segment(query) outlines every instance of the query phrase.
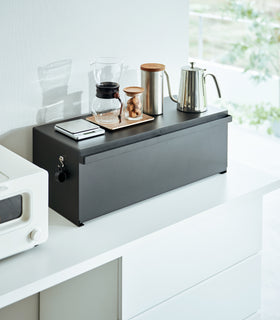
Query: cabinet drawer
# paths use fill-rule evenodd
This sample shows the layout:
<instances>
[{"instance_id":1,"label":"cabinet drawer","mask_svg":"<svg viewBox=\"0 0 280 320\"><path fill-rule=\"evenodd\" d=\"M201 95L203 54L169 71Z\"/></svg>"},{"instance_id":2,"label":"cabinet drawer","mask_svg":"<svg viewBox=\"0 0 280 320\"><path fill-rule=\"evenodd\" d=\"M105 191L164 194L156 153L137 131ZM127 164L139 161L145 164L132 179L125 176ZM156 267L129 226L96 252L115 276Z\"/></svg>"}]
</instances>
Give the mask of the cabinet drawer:
<instances>
[{"instance_id":1,"label":"cabinet drawer","mask_svg":"<svg viewBox=\"0 0 280 320\"><path fill-rule=\"evenodd\" d=\"M255 196L250 195L201 213L172 226L146 237L133 244L127 254L123 256L123 270L122 287L123 315L124 319L128 319L195 285L200 282L258 252L261 246L261 199ZM186 200L186 211L188 205Z\"/></svg>"},{"instance_id":2,"label":"cabinet drawer","mask_svg":"<svg viewBox=\"0 0 280 320\"><path fill-rule=\"evenodd\" d=\"M153 320L157 319L164 320L184 320L188 319L195 320L203 320L207 319L216 320L253 320L258 318L251 317L247 318L259 309L260 305L260 256L254 256L201 283L194 287L143 313L132 319L137 320Z\"/></svg>"}]
</instances>

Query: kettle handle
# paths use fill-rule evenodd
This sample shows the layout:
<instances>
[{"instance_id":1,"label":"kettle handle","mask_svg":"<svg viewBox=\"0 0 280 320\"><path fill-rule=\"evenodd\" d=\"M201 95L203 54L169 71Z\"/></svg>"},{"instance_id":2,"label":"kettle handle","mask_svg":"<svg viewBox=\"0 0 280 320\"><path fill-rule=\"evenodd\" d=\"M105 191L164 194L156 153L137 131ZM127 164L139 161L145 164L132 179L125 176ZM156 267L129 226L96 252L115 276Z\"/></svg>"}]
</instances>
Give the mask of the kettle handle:
<instances>
[{"instance_id":1,"label":"kettle handle","mask_svg":"<svg viewBox=\"0 0 280 320\"><path fill-rule=\"evenodd\" d=\"M214 74L213 74L207 73L209 74L206 74L204 78L206 78L206 76L211 76L213 79L215 83L217 90L219 98L221 98L221 94L219 86L216 78Z\"/></svg>"},{"instance_id":2,"label":"kettle handle","mask_svg":"<svg viewBox=\"0 0 280 320\"><path fill-rule=\"evenodd\" d=\"M166 77L167 81L168 91L170 99L176 103L178 103L178 99L177 101L173 96L171 92L171 89L169 77L168 72L167 74L166 70L164 70L164 73Z\"/></svg>"}]
</instances>

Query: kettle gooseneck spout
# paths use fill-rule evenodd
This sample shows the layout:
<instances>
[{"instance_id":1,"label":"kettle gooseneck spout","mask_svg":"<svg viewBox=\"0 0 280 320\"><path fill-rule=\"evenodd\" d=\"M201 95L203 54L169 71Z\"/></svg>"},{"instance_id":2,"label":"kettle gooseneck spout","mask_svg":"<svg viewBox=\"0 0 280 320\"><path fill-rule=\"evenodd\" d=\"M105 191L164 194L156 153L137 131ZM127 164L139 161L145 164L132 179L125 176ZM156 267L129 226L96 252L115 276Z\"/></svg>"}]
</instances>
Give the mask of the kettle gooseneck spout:
<instances>
[{"instance_id":1,"label":"kettle gooseneck spout","mask_svg":"<svg viewBox=\"0 0 280 320\"><path fill-rule=\"evenodd\" d=\"M168 91L170 99L176 103L178 103L178 100L175 99L172 94L171 89L169 77L168 73L167 73L165 69L164 71L167 81Z\"/></svg>"}]
</instances>

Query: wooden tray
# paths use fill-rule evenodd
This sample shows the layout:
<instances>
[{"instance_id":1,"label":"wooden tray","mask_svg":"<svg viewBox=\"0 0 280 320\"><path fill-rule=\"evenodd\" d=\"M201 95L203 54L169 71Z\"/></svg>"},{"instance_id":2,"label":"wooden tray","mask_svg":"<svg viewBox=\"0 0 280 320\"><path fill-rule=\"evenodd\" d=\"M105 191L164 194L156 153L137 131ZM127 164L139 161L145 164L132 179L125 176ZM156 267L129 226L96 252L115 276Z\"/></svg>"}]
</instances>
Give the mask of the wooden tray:
<instances>
[{"instance_id":1,"label":"wooden tray","mask_svg":"<svg viewBox=\"0 0 280 320\"><path fill-rule=\"evenodd\" d=\"M154 119L154 117L144 114L143 115L142 119L138 120L131 120L125 119L124 115L122 118L122 122L120 124L119 122L106 124L102 123L101 123L96 119L94 115L90 116L85 119L96 124L104 128L111 130L116 130L127 127L143 123L151 121L155 120Z\"/></svg>"}]
</instances>

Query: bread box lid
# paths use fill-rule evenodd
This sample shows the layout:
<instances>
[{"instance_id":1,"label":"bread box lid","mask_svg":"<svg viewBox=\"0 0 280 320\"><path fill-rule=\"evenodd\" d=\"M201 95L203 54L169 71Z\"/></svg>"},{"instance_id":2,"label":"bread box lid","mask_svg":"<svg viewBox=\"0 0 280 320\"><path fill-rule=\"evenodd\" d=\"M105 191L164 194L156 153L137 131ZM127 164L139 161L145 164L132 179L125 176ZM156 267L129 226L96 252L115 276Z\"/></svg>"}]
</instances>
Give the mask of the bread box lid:
<instances>
[{"instance_id":1,"label":"bread box lid","mask_svg":"<svg viewBox=\"0 0 280 320\"><path fill-rule=\"evenodd\" d=\"M176 105L168 98L164 98L164 114L156 117L154 121L121 129L116 131L106 131L105 135L98 136L80 141L73 140L54 130L54 123L39 126L34 128L33 130L38 131L52 139L56 139L66 147L70 147L77 156L77 158L82 165L88 162L87 158L97 154L149 139L192 127L201 125L213 121L224 118L227 122L231 121L231 116L229 116L227 110L223 110L213 107L209 107L207 111L202 113L184 113L177 110ZM89 115L85 115L78 118L85 118Z\"/></svg>"}]
</instances>

